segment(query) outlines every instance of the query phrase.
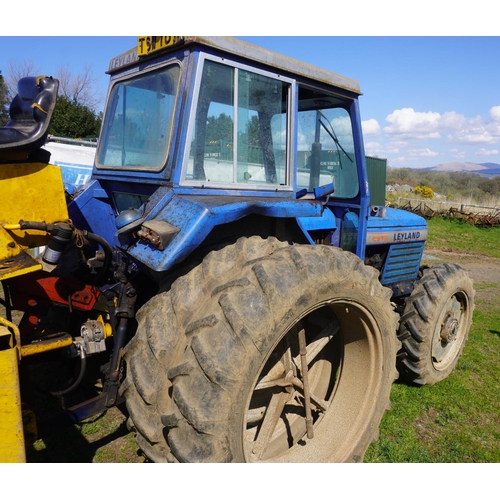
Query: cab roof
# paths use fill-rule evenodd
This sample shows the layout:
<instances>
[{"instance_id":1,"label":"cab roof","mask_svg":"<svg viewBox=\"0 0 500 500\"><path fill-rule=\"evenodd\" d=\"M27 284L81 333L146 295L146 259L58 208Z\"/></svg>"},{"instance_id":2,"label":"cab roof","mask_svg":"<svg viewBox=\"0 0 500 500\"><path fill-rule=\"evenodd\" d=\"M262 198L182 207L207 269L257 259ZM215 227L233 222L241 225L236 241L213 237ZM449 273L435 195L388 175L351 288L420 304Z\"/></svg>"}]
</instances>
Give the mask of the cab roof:
<instances>
[{"instance_id":1,"label":"cab roof","mask_svg":"<svg viewBox=\"0 0 500 500\"><path fill-rule=\"evenodd\" d=\"M275 70L287 72L344 89L359 95L361 94L359 83L355 80L340 75L309 64L232 37L215 37L185 36L179 38L178 43L155 52L151 55L139 57L137 46L111 60L107 73L113 74L126 67L133 65L141 59L145 59L176 50L180 47L187 47L195 44L212 48L271 67Z\"/></svg>"}]
</instances>

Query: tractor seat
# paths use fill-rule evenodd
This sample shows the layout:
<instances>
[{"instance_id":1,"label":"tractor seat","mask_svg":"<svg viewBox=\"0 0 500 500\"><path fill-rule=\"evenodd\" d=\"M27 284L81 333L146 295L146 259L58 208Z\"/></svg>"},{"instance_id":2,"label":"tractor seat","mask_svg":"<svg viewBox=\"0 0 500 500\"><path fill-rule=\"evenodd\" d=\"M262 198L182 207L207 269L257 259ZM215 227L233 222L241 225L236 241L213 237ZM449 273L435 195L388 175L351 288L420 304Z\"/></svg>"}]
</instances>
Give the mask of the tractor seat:
<instances>
[{"instance_id":1,"label":"tractor seat","mask_svg":"<svg viewBox=\"0 0 500 500\"><path fill-rule=\"evenodd\" d=\"M47 76L21 78L18 83L18 93L11 102L9 111L10 119L6 126L0 128L0 150L15 149L34 151L45 144L52 115L55 107L59 81Z\"/></svg>"}]
</instances>

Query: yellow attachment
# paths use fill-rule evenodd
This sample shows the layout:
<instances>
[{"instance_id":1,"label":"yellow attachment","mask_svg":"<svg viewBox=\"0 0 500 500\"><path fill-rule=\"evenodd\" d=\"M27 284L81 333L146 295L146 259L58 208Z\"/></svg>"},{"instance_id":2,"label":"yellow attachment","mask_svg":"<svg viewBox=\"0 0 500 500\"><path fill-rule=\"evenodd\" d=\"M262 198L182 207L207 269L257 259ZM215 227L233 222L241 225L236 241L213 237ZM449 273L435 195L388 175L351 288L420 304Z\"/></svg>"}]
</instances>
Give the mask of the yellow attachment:
<instances>
[{"instance_id":1,"label":"yellow attachment","mask_svg":"<svg viewBox=\"0 0 500 500\"><path fill-rule=\"evenodd\" d=\"M19 220L51 223L68 219L67 209L61 172L59 167L42 163L27 163L25 164L4 164L0 170L0 191L2 195L0 199L0 280L2 280L41 269L41 265L23 250L46 245L49 237L43 231L19 229Z\"/></svg>"},{"instance_id":2,"label":"yellow attachment","mask_svg":"<svg viewBox=\"0 0 500 500\"><path fill-rule=\"evenodd\" d=\"M104 339L106 339L112 336L112 327L110 323L105 321L101 314L97 317L97 321L99 321L103 326L104 335Z\"/></svg>"},{"instance_id":3,"label":"yellow attachment","mask_svg":"<svg viewBox=\"0 0 500 500\"><path fill-rule=\"evenodd\" d=\"M0 226L0 281L17 276L42 269L42 265L37 261L28 253L24 251L20 246L16 244L9 233Z\"/></svg>"},{"instance_id":4,"label":"yellow attachment","mask_svg":"<svg viewBox=\"0 0 500 500\"><path fill-rule=\"evenodd\" d=\"M21 407L18 362L18 354L13 335L5 326L0 325L0 463L6 463L26 462L24 435Z\"/></svg>"},{"instance_id":5,"label":"yellow attachment","mask_svg":"<svg viewBox=\"0 0 500 500\"><path fill-rule=\"evenodd\" d=\"M21 225L19 224L4 224L3 227L6 230L17 230L21 229Z\"/></svg>"},{"instance_id":6,"label":"yellow attachment","mask_svg":"<svg viewBox=\"0 0 500 500\"><path fill-rule=\"evenodd\" d=\"M19 361L21 358L20 350L21 342L21 337L20 332L17 326L12 323L4 318L0 316L0 333L1 335L0 340L2 340L2 344L0 344L0 349L2 349L2 345L6 346L10 349L16 350ZM7 337L7 333L5 331L9 332L9 337ZM12 335L10 331L14 332Z\"/></svg>"},{"instance_id":7,"label":"yellow attachment","mask_svg":"<svg viewBox=\"0 0 500 500\"><path fill-rule=\"evenodd\" d=\"M73 339L70 335L66 333L59 336L55 338L43 339L38 341L34 343L28 344L21 346L20 352L22 357L38 354L52 350L60 349L64 347L70 347L73 343Z\"/></svg>"},{"instance_id":8,"label":"yellow attachment","mask_svg":"<svg viewBox=\"0 0 500 500\"><path fill-rule=\"evenodd\" d=\"M44 110L38 103L33 103L31 106L31 108L36 108L43 112L43 113L48 114L48 111Z\"/></svg>"}]
</instances>

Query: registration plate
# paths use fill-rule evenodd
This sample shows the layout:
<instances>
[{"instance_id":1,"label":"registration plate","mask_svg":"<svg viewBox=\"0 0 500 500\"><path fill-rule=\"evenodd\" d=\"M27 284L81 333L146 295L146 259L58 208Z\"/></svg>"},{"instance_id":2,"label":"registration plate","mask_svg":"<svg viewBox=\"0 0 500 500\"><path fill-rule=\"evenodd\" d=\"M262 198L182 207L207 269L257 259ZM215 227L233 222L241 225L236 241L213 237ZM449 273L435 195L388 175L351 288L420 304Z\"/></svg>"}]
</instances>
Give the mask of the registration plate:
<instances>
[{"instance_id":1,"label":"registration plate","mask_svg":"<svg viewBox=\"0 0 500 500\"><path fill-rule=\"evenodd\" d=\"M159 51L177 44L181 41L183 37L177 36L138 36L138 56L142 56L150 54L154 52Z\"/></svg>"}]
</instances>

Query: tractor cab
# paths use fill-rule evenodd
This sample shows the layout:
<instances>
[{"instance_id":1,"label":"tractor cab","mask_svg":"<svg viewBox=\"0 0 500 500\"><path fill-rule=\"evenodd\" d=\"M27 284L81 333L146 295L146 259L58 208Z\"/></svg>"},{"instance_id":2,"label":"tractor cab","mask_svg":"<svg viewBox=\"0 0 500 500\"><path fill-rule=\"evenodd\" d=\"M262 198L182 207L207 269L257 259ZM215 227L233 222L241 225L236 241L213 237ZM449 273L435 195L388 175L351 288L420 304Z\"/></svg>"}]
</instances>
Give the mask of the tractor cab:
<instances>
[{"instance_id":1,"label":"tractor cab","mask_svg":"<svg viewBox=\"0 0 500 500\"><path fill-rule=\"evenodd\" d=\"M338 246L368 260L383 271L390 257L388 244L399 243L398 234L402 233L414 257L409 270L396 259L397 272L386 275L385 285L416 277L426 235L425 221L409 213L402 217L388 209L371 208L358 102L360 91L358 82L234 39L223 37L138 37L138 46L111 61L109 71L111 79L103 125L93 171L93 183L70 210L75 221L125 249L135 259L161 275L184 260L195 250L250 234L275 235L289 242Z\"/></svg>"}]
</instances>

